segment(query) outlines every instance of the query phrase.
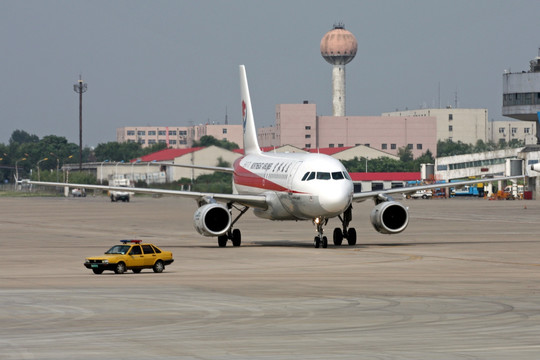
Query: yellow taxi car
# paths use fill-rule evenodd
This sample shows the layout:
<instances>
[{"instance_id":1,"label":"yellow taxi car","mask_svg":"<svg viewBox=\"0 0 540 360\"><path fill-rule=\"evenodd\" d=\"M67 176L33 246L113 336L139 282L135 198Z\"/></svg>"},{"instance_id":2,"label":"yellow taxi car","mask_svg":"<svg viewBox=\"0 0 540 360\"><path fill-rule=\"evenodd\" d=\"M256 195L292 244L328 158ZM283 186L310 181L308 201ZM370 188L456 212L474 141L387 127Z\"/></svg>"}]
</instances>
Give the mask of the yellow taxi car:
<instances>
[{"instance_id":1,"label":"yellow taxi car","mask_svg":"<svg viewBox=\"0 0 540 360\"><path fill-rule=\"evenodd\" d=\"M92 270L96 274L102 274L104 270L109 270L113 271L117 274L122 274L127 270L131 270L135 273L140 273L142 269L148 268L152 268L154 272L159 273L163 272L165 266L169 265L174 261L172 252L162 250L152 244L144 243L140 240L121 240L122 245L115 245L108 250L104 255L95 257L89 257L85 259L84 267Z\"/></svg>"}]
</instances>

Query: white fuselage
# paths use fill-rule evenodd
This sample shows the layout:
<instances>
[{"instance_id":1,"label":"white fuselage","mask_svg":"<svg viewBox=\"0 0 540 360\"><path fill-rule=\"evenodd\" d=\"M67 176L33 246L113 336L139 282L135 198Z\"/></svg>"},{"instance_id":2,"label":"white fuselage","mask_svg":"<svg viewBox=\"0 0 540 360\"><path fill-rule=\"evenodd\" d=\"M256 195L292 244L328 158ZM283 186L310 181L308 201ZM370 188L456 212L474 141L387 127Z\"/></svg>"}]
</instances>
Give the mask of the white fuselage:
<instances>
[{"instance_id":1,"label":"white fuselage","mask_svg":"<svg viewBox=\"0 0 540 360\"><path fill-rule=\"evenodd\" d=\"M308 153L304 154L292 153L264 153L260 154L249 154L235 161L234 166L233 191L239 194L266 195L268 206L267 210L255 209L255 214L260 217L275 220L302 220L320 218L331 218L341 214L351 205L353 192L353 184L346 170L338 160L326 155Z\"/></svg>"}]
</instances>

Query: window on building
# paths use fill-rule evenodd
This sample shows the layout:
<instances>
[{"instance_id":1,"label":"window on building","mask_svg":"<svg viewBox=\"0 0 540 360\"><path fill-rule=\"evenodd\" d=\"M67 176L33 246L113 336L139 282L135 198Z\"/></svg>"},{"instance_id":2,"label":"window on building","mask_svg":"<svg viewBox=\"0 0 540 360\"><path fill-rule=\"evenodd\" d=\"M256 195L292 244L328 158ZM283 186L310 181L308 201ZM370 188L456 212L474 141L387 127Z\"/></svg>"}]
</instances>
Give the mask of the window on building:
<instances>
[{"instance_id":1,"label":"window on building","mask_svg":"<svg viewBox=\"0 0 540 360\"><path fill-rule=\"evenodd\" d=\"M179 142L179 144L184 145L188 144L187 143L187 140L183 139L182 138Z\"/></svg>"},{"instance_id":2,"label":"window on building","mask_svg":"<svg viewBox=\"0 0 540 360\"><path fill-rule=\"evenodd\" d=\"M517 132L517 128L513 127L511 129L512 134L516 134Z\"/></svg>"},{"instance_id":3,"label":"window on building","mask_svg":"<svg viewBox=\"0 0 540 360\"><path fill-rule=\"evenodd\" d=\"M154 139L149 139L148 142L149 145L156 144L156 140Z\"/></svg>"},{"instance_id":4,"label":"window on building","mask_svg":"<svg viewBox=\"0 0 540 360\"><path fill-rule=\"evenodd\" d=\"M417 144L416 149L418 150L422 150L422 144Z\"/></svg>"},{"instance_id":5,"label":"window on building","mask_svg":"<svg viewBox=\"0 0 540 360\"><path fill-rule=\"evenodd\" d=\"M500 127L498 131L501 135L501 133L504 134L505 132L505 128L504 127Z\"/></svg>"},{"instance_id":6,"label":"window on building","mask_svg":"<svg viewBox=\"0 0 540 360\"><path fill-rule=\"evenodd\" d=\"M311 148L311 144L305 144L305 148Z\"/></svg>"},{"instance_id":7,"label":"window on building","mask_svg":"<svg viewBox=\"0 0 540 360\"><path fill-rule=\"evenodd\" d=\"M334 144L329 144L329 148L334 148Z\"/></svg>"},{"instance_id":8,"label":"window on building","mask_svg":"<svg viewBox=\"0 0 540 360\"><path fill-rule=\"evenodd\" d=\"M448 128L451 133L453 130L453 126L451 125L450 124Z\"/></svg>"},{"instance_id":9,"label":"window on building","mask_svg":"<svg viewBox=\"0 0 540 360\"><path fill-rule=\"evenodd\" d=\"M158 140L158 143L162 144L160 143L166 143L166 140L162 139L159 139L161 140Z\"/></svg>"},{"instance_id":10,"label":"window on building","mask_svg":"<svg viewBox=\"0 0 540 360\"><path fill-rule=\"evenodd\" d=\"M385 185L381 182L373 182L372 185L372 191L381 190L383 190L384 186Z\"/></svg>"},{"instance_id":11,"label":"window on building","mask_svg":"<svg viewBox=\"0 0 540 360\"><path fill-rule=\"evenodd\" d=\"M187 130L180 130L179 133L180 136L187 136Z\"/></svg>"},{"instance_id":12,"label":"window on building","mask_svg":"<svg viewBox=\"0 0 540 360\"><path fill-rule=\"evenodd\" d=\"M148 131L148 135L151 136L155 136L156 135L156 131Z\"/></svg>"},{"instance_id":13,"label":"window on building","mask_svg":"<svg viewBox=\"0 0 540 360\"><path fill-rule=\"evenodd\" d=\"M363 146L370 147L370 143L365 143L367 144L363 144L365 145Z\"/></svg>"},{"instance_id":14,"label":"window on building","mask_svg":"<svg viewBox=\"0 0 540 360\"><path fill-rule=\"evenodd\" d=\"M144 131L139 130L138 132L137 130L137 135L140 136L145 136L146 132Z\"/></svg>"},{"instance_id":15,"label":"window on building","mask_svg":"<svg viewBox=\"0 0 540 360\"><path fill-rule=\"evenodd\" d=\"M524 128L524 132L525 134L529 134L530 132L530 128Z\"/></svg>"},{"instance_id":16,"label":"window on building","mask_svg":"<svg viewBox=\"0 0 540 360\"><path fill-rule=\"evenodd\" d=\"M453 120L453 114L449 114L448 117L448 118L450 121Z\"/></svg>"},{"instance_id":17,"label":"window on building","mask_svg":"<svg viewBox=\"0 0 540 360\"><path fill-rule=\"evenodd\" d=\"M164 136L166 135L166 131L164 130L159 130L158 132L158 136Z\"/></svg>"},{"instance_id":18,"label":"window on building","mask_svg":"<svg viewBox=\"0 0 540 360\"><path fill-rule=\"evenodd\" d=\"M311 126L305 126L305 130L311 130Z\"/></svg>"},{"instance_id":19,"label":"window on building","mask_svg":"<svg viewBox=\"0 0 540 360\"><path fill-rule=\"evenodd\" d=\"M227 134L227 128L223 128L222 130L222 134Z\"/></svg>"},{"instance_id":20,"label":"window on building","mask_svg":"<svg viewBox=\"0 0 540 360\"><path fill-rule=\"evenodd\" d=\"M146 141L143 139L139 139L138 142L140 144L145 144Z\"/></svg>"},{"instance_id":21,"label":"window on building","mask_svg":"<svg viewBox=\"0 0 540 360\"><path fill-rule=\"evenodd\" d=\"M135 143L135 140L131 139L128 139L127 142L130 143Z\"/></svg>"},{"instance_id":22,"label":"window on building","mask_svg":"<svg viewBox=\"0 0 540 360\"><path fill-rule=\"evenodd\" d=\"M387 144L382 144L381 147L384 151L385 150L387 149Z\"/></svg>"},{"instance_id":23,"label":"window on building","mask_svg":"<svg viewBox=\"0 0 540 360\"><path fill-rule=\"evenodd\" d=\"M391 144L391 149L394 150L397 148L396 144Z\"/></svg>"},{"instance_id":24,"label":"window on building","mask_svg":"<svg viewBox=\"0 0 540 360\"><path fill-rule=\"evenodd\" d=\"M413 148L413 144L408 144L407 148L408 146L408 149L412 150Z\"/></svg>"},{"instance_id":25,"label":"window on building","mask_svg":"<svg viewBox=\"0 0 540 360\"><path fill-rule=\"evenodd\" d=\"M135 131L133 130L128 130L127 133L128 136L133 136L135 135Z\"/></svg>"},{"instance_id":26,"label":"window on building","mask_svg":"<svg viewBox=\"0 0 540 360\"><path fill-rule=\"evenodd\" d=\"M177 131L173 130L169 130L169 135L172 136L170 135L176 136L177 135Z\"/></svg>"},{"instance_id":27,"label":"window on building","mask_svg":"<svg viewBox=\"0 0 540 360\"><path fill-rule=\"evenodd\" d=\"M169 144L174 145L176 145L177 141L175 140L169 140Z\"/></svg>"},{"instance_id":28,"label":"window on building","mask_svg":"<svg viewBox=\"0 0 540 360\"><path fill-rule=\"evenodd\" d=\"M311 135L310 134L306 134L305 137L306 139L311 138Z\"/></svg>"},{"instance_id":29,"label":"window on building","mask_svg":"<svg viewBox=\"0 0 540 360\"><path fill-rule=\"evenodd\" d=\"M344 144L338 144L339 149L340 148L344 147Z\"/></svg>"}]
</instances>

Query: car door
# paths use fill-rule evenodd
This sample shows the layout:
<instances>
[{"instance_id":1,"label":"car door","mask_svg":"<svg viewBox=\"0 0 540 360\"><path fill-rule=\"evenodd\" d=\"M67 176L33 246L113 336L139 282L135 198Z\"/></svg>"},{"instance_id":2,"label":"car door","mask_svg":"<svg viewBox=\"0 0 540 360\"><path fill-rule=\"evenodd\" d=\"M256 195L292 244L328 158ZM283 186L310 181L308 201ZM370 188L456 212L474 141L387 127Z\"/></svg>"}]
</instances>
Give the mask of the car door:
<instances>
[{"instance_id":1,"label":"car door","mask_svg":"<svg viewBox=\"0 0 540 360\"><path fill-rule=\"evenodd\" d=\"M147 244L146 245L142 245L142 249L144 257L144 266L150 267L153 266L156 260L157 256L154 251L151 245Z\"/></svg>"},{"instance_id":2,"label":"car door","mask_svg":"<svg viewBox=\"0 0 540 360\"><path fill-rule=\"evenodd\" d=\"M140 267L144 266L144 255L141 249L141 245L134 245L130 250L127 257L126 258L126 264L128 268L133 267Z\"/></svg>"}]
</instances>

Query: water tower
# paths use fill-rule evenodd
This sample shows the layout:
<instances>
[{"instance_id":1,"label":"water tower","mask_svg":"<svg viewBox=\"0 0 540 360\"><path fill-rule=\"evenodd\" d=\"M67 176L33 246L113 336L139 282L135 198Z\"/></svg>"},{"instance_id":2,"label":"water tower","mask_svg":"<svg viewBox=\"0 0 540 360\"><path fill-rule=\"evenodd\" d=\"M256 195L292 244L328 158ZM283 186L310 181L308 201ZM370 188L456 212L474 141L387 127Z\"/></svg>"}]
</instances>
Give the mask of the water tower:
<instances>
[{"instance_id":1,"label":"water tower","mask_svg":"<svg viewBox=\"0 0 540 360\"><path fill-rule=\"evenodd\" d=\"M351 61L356 55L358 45L356 39L353 34L344 28L344 23L334 24L333 29L326 33L321 40L320 48L321 54L326 61L333 65L332 76L333 116L345 116L346 102L346 98L345 65Z\"/></svg>"}]
</instances>

